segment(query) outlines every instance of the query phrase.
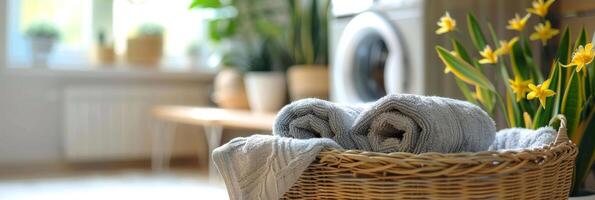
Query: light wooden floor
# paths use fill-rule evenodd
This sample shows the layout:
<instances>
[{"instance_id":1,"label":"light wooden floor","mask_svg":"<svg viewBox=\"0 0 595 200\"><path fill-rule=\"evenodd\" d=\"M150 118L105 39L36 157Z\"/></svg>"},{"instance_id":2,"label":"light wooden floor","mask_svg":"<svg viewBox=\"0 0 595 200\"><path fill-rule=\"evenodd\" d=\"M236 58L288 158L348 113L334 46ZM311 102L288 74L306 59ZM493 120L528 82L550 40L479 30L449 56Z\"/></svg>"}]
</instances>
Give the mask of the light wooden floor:
<instances>
[{"instance_id":1,"label":"light wooden floor","mask_svg":"<svg viewBox=\"0 0 595 200\"><path fill-rule=\"evenodd\" d=\"M0 199L5 200L22 200L45 199L75 200L82 199L94 200L119 199L141 199L145 200L160 199L175 199L179 200L192 199L227 199L227 194L224 186L221 182L211 183L207 180L205 173L201 173L191 169L175 169L164 173L156 173L146 170L115 170L105 172L101 171L56 175L52 175L44 177L29 177L5 179L0 180Z\"/></svg>"}]
</instances>

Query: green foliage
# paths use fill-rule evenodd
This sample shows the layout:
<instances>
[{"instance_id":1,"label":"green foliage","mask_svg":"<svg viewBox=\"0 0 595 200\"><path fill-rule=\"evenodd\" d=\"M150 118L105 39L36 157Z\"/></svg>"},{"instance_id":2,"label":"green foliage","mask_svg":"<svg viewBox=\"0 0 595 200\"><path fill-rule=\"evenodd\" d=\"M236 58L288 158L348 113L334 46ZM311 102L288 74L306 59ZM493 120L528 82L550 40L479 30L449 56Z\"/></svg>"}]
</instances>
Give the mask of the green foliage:
<instances>
[{"instance_id":1,"label":"green foliage","mask_svg":"<svg viewBox=\"0 0 595 200\"><path fill-rule=\"evenodd\" d=\"M26 36L30 37L31 38L39 38L58 39L60 36L60 32L56 26L52 23L44 21L38 21L40 22L35 22L28 26L25 32Z\"/></svg>"},{"instance_id":2,"label":"green foliage","mask_svg":"<svg viewBox=\"0 0 595 200\"><path fill-rule=\"evenodd\" d=\"M580 71L576 72L576 66L565 66L571 61L578 46L585 46L589 38L584 27L573 45L571 44L570 29L566 28L561 35L555 56L548 75L542 73L541 67L535 64L529 42L523 32L519 32L518 41L510 46L509 51L501 51L506 53L498 53L498 63L490 65L479 65L477 61L482 58L476 58L466 51L464 46L457 39L450 39L455 55L441 46L436 47L437 53L440 58L456 78L457 85L467 100L479 105L491 114L494 106L500 107L510 127L522 127L537 128L549 125L559 126L559 117L562 113L567 120L567 126L569 137L579 146L579 154L576 161L576 173L573 190L573 195L579 190L595 159L595 99L593 95L595 91L595 62L590 63ZM487 23L491 39L488 43L479 23L474 15L468 14L466 19L469 38L477 52L482 51L491 42L497 50L503 48L491 24ZM556 93L552 96L546 97L544 106L537 100L528 100L525 93L518 102L515 97L519 91L518 84L527 80L536 86L544 82L544 76L550 81L549 89ZM484 74L488 67L497 67L504 87L504 91L497 91L490 81ZM515 82L515 91L510 81L514 81L513 77L520 77L520 81ZM472 93L469 87L476 87L475 95ZM504 94L504 99L500 93Z\"/></svg>"},{"instance_id":3,"label":"green foliage","mask_svg":"<svg viewBox=\"0 0 595 200\"><path fill-rule=\"evenodd\" d=\"M469 13L467 16L467 23L469 32L473 43L475 47L479 50L483 50L484 48L487 44L486 40L482 32L479 24L477 21L476 17L472 14Z\"/></svg>"},{"instance_id":4,"label":"green foliage","mask_svg":"<svg viewBox=\"0 0 595 200\"><path fill-rule=\"evenodd\" d=\"M138 29L138 34L142 36L159 36L163 35L164 30L163 26L160 25L155 23L144 23L146 24L142 24Z\"/></svg>"},{"instance_id":5,"label":"green foliage","mask_svg":"<svg viewBox=\"0 0 595 200\"><path fill-rule=\"evenodd\" d=\"M328 0L288 0L290 17L291 23L290 23L288 39L289 53L294 64L328 64L328 20L330 1Z\"/></svg>"},{"instance_id":6,"label":"green foliage","mask_svg":"<svg viewBox=\"0 0 595 200\"><path fill-rule=\"evenodd\" d=\"M480 71L469 64L462 59L453 55L447 50L441 47L436 47L436 52L437 50L439 56L445 64L450 66L453 73L460 79L465 82L469 84L476 85L482 88L490 90L495 92L495 88L492 84Z\"/></svg>"},{"instance_id":7,"label":"green foliage","mask_svg":"<svg viewBox=\"0 0 595 200\"><path fill-rule=\"evenodd\" d=\"M223 61L225 65L232 65L248 71L278 68L283 70L291 65L298 64L328 64L328 20L330 0L287 0L288 13L284 10L264 8L263 0L232 0L228 1L216 0L194 0L189 8L209 9L222 13L235 9L236 15L225 15L208 20L208 32L210 40L217 42L238 37L244 44L242 49L234 48L224 56ZM281 13L289 19L289 24L279 24L270 18L278 18L277 13ZM267 67L247 67L247 65L274 65ZM238 34L240 28L242 33Z\"/></svg>"},{"instance_id":8,"label":"green foliage","mask_svg":"<svg viewBox=\"0 0 595 200\"><path fill-rule=\"evenodd\" d=\"M197 8L221 8L223 5L220 0L194 0L189 7L190 9Z\"/></svg>"}]
</instances>

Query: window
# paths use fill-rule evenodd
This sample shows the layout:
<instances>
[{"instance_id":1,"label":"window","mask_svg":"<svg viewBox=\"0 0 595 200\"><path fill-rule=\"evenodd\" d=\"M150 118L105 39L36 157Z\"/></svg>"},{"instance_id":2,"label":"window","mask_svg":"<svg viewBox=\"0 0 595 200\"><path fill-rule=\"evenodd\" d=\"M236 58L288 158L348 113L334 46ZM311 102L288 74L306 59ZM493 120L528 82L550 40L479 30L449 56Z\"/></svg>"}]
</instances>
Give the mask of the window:
<instances>
[{"instance_id":1,"label":"window","mask_svg":"<svg viewBox=\"0 0 595 200\"><path fill-rule=\"evenodd\" d=\"M7 55L8 63L12 66L29 66L31 57L28 40L23 33L29 25L40 20L54 23L61 32L60 41L56 46L49 60L50 67L69 68L88 67L92 62L92 55L100 32L105 32L109 41L114 43L117 55L121 57L125 54L126 46L126 40L142 23L156 23L162 25L165 31L164 38L165 43L162 61L163 66L173 67L186 65L186 51L193 42L203 41L201 19L200 13L188 9L191 0L57 0L10 0L8 7L9 20L8 25L8 48Z\"/></svg>"}]
</instances>

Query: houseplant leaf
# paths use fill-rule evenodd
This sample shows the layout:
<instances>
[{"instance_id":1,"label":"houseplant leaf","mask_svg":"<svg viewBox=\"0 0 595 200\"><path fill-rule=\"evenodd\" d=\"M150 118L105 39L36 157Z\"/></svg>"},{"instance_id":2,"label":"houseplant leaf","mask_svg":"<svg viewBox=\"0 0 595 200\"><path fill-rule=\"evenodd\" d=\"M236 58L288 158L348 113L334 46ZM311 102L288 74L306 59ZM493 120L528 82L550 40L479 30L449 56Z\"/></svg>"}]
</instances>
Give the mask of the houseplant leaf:
<instances>
[{"instance_id":1,"label":"houseplant leaf","mask_svg":"<svg viewBox=\"0 0 595 200\"><path fill-rule=\"evenodd\" d=\"M468 30L474 45L478 50L483 50L484 48L487 44L485 37L482 32L479 23L478 23L476 18L473 14L469 13L467 16L467 20Z\"/></svg>"},{"instance_id":2,"label":"houseplant leaf","mask_svg":"<svg viewBox=\"0 0 595 200\"><path fill-rule=\"evenodd\" d=\"M449 51L443 48L438 46L436 50L439 56L444 63L452 67L452 72L460 79L468 84L477 85L488 90L495 91L495 88L489 80L480 71L469 64L462 59L452 55Z\"/></svg>"},{"instance_id":3,"label":"houseplant leaf","mask_svg":"<svg viewBox=\"0 0 595 200\"><path fill-rule=\"evenodd\" d=\"M565 92L563 96L561 109L561 113L565 115L567 119L569 137L574 141L578 141L576 137L577 135L575 131L580 121L580 114L581 114L580 110L582 106L583 102L581 97L582 89L580 82L579 76L575 70L572 70L572 73L566 86Z\"/></svg>"},{"instance_id":4,"label":"houseplant leaf","mask_svg":"<svg viewBox=\"0 0 595 200\"><path fill-rule=\"evenodd\" d=\"M583 135L580 141L574 140L572 141L579 142L578 146L579 150L576 161L575 182L573 186L573 195L580 191L581 187L590 171L592 166L595 159L595 148L593 148L595 145L595 109L592 109L590 113L581 123L577 129L577 134Z\"/></svg>"},{"instance_id":5,"label":"houseplant leaf","mask_svg":"<svg viewBox=\"0 0 595 200\"><path fill-rule=\"evenodd\" d=\"M465 49L463 45L458 41L454 39L452 40L451 41L452 45L454 49L461 58L468 63L472 63L473 62L467 51Z\"/></svg>"},{"instance_id":6,"label":"houseplant leaf","mask_svg":"<svg viewBox=\"0 0 595 200\"><path fill-rule=\"evenodd\" d=\"M478 106L480 106L479 102L474 98L472 93L470 89L468 87L466 83L455 77L455 82L462 93L466 99L468 101Z\"/></svg>"},{"instance_id":7,"label":"houseplant leaf","mask_svg":"<svg viewBox=\"0 0 595 200\"><path fill-rule=\"evenodd\" d=\"M189 7L189 9L196 8L220 8L223 6L220 0L194 0Z\"/></svg>"},{"instance_id":8,"label":"houseplant leaf","mask_svg":"<svg viewBox=\"0 0 595 200\"><path fill-rule=\"evenodd\" d=\"M539 107L534 117L533 126L536 129L545 126L549 123L550 119L558 113L558 107L560 99L561 94L559 93L562 87L560 80L561 80L561 67L558 62L553 62L552 67L549 79L551 78L550 89L556 92L556 95L546 98L546 104L547 106L543 109Z\"/></svg>"},{"instance_id":9,"label":"houseplant leaf","mask_svg":"<svg viewBox=\"0 0 595 200\"><path fill-rule=\"evenodd\" d=\"M561 37L560 42L558 46L557 55L558 61L563 63L565 64L570 62L569 58L572 50L570 48L570 30L567 26ZM563 75L559 78L561 83L565 83L568 81L566 81L568 77L568 69L564 67L563 66L560 70L560 74L562 74ZM562 87L559 94L564 94L565 90L565 89L566 88Z\"/></svg>"},{"instance_id":10,"label":"houseplant leaf","mask_svg":"<svg viewBox=\"0 0 595 200\"><path fill-rule=\"evenodd\" d=\"M519 76L526 80L530 78L529 73L530 75L529 67L525 59L525 56L524 51L520 44L519 43L521 42L516 42L513 46L511 50L510 57L514 76ZM534 83L538 82L538 80L533 80Z\"/></svg>"}]
</instances>

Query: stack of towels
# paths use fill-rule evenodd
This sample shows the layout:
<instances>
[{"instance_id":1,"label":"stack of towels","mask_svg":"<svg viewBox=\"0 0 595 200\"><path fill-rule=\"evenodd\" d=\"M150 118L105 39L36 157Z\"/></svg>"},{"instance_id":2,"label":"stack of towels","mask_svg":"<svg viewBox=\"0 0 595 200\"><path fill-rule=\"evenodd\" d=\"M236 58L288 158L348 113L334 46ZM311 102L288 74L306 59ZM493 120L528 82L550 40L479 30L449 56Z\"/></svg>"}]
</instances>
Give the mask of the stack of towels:
<instances>
[{"instance_id":1,"label":"stack of towels","mask_svg":"<svg viewBox=\"0 0 595 200\"><path fill-rule=\"evenodd\" d=\"M345 105L317 99L307 99L296 101L284 107L277 116L273 129L273 135L255 135L245 138L237 138L213 151L213 158L227 186L231 199L279 199L299 178L301 174L316 157L319 152L325 148L348 149L388 153L395 152L407 152L414 153L435 152L444 153L518 150L541 147L555 140L556 131L548 127L535 130L516 128L503 130L496 132L495 123L481 108L464 101L440 97L433 97L405 94L386 96L372 103Z\"/></svg>"}]
</instances>

